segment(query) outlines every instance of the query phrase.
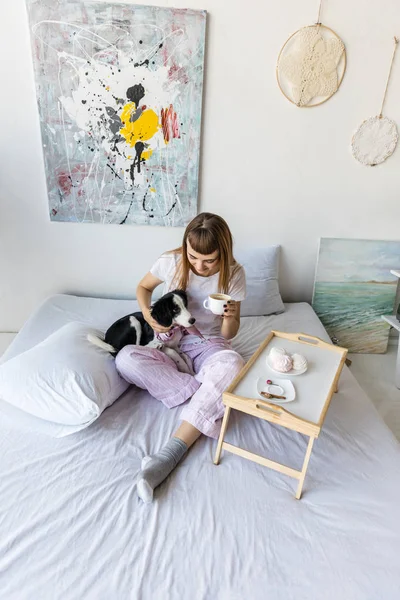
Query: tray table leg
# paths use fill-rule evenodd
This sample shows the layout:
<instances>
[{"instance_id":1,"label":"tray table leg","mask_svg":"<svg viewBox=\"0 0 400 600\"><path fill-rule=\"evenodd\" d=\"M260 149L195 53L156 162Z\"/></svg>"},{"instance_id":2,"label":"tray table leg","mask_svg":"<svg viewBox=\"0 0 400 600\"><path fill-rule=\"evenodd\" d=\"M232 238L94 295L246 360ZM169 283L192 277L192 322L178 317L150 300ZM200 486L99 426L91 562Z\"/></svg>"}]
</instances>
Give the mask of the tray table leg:
<instances>
[{"instance_id":1,"label":"tray table leg","mask_svg":"<svg viewBox=\"0 0 400 600\"><path fill-rule=\"evenodd\" d=\"M231 407L227 406L226 405L224 416L222 422L221 430L220 435L218 441L216 452L214 460L214 464L217 465L219 464L222 447L224 437L227 427L231 410Z\"/></svg>"},{"instance_id":2,"label":"tray table leg","mask_svg":"<svg viewBox=\"0 0 400 600\"><path fill-rule=\"evenodd\" d=\"M299 481L298 487L295 495L296 499L300 499L301 498L302 490L306 473L308 466L314 441L314 437L310 437L307 448L303 465L300 476Z\"/></svg>"}]
</instances>

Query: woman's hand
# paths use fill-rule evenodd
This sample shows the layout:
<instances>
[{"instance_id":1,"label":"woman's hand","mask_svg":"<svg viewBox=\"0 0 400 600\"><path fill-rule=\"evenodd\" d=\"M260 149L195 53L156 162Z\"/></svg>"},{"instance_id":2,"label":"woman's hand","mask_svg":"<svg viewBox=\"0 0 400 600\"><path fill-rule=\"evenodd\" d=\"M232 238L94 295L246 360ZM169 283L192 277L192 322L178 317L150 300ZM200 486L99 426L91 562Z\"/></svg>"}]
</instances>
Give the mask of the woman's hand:
<instances>
[{"instance_id":1,"label":"woman's hand","mask_svg":"<svg viewBox=\"0 0 400 600\"><path fill-rule=\"evenodd\" d=\"M222 321L221 334L225 339L229 340L235 337L239 329L240 325L240 307L241 303L231 300L229 300L224 308L224 312L222 316Z\"/></svg>"},{"instance_id":2,"label":"woman's hand","mask_svg":"<svg viewBox=\"0 0 400 600\"><path fill-rule=\"evenodd\" d=\"M227 301L227 305L224 305L224 309L223 318L227 320L233 319L240 320L240 302L237 302L233 300Z\"/></svg>"},{"instance_id":3,"label":"woman's hand","mask_svg":"<svg viewBox=\"0 0 400 600\"><path fill-rule=\"evenodd\" d=\"M141 311L143 312L143 316L146 321L150 326L156 333L165 333L167 332L171 329L172 325L169 327L165 327L159 324L151 315L151 309Z\"/></svg>"},{"instance_id":4,"label":"woman's hand","mask_svg":"<svg viewBox=\"0 0 400 600\"><path fill-rule=\"evenodd\" d=\"M151 317L151 309L149 308L151 301L152 293L162 282L161 280L155 277L149 272L145 276L140 282L137 288L137 298L144 318L151 328L157 333L166 333L171 327L164 327Z\"/></svg>"}]
</instances>

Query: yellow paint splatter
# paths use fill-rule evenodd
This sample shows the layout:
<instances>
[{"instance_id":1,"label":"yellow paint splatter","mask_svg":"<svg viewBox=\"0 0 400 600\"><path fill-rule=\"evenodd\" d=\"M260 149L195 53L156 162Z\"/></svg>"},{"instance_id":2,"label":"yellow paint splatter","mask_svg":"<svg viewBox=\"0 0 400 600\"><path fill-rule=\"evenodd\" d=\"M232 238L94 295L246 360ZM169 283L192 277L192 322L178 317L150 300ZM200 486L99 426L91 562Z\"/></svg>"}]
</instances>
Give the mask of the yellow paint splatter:
<instances>
[{"instance_id":1,"label":"yellow paint splatter","mask_svg":"<svg viewBox=\"0 0 400 600\"><path fill-rule=\"evenodd\" d=\"M133 122L130 121L131 115L136 113L136 106L134 102L125 104L121 114L121 120L124 124L119 133L123 136L128 144L133 147L137 141L145 141L150 139L160 128L157 114L151 109L145 109L137 120ZM141 157L145 158L145 152L143 152Z\"/></svg>"},{"instance_id":2,"label":"yellow paint splatter","mask_svg":"<svg viewBox=\"0 0 400 600\"><path fill-rule=\"evenodd\" d=\"M144 151L143 151L141 155L141 158L145 160L149 159L153 152L153 150L152 149L148 149Z\"/></svg>"},{"instance_id":3,"label":"yellow paint splatter","mask_svg":"<svg viewBox=\"0 0 400 600\"><path fill-rule=\"evenodd\" d=\"M156 192L156 189L152 187L151 189L150 187L150 192Z\"/></svg>"}]
</instances>

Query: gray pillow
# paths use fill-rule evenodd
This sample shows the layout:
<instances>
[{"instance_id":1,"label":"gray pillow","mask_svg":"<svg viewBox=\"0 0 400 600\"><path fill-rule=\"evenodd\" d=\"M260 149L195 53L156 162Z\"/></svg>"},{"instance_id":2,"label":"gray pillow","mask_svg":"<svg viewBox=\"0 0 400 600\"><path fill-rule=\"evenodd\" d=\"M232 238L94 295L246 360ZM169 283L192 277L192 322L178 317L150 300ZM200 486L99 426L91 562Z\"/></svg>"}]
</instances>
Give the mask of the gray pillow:
<instances>
[{"instance_id":1,"label":"gray pillow","mask_svg":"<svg viewBox=\"0 0 400 600\"><path fill-rule=\"evenodd\" d=\"M280 294L278 281L280 245L275 245L262 248L248 248L250 249L239 248L235 253L236 260L244 267L246 274L247 297L241 304L241 316L257 316L274 314L278 314L284 312L285 308Z\"/></svg>"}]
</instances>

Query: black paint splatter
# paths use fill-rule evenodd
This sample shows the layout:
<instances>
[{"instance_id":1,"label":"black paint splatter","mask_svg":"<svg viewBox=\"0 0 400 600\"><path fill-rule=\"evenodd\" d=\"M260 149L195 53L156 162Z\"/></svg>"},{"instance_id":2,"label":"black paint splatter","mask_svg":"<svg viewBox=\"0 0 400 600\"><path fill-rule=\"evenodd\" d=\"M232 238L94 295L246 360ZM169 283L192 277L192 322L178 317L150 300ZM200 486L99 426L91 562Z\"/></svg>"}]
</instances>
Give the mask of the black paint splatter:
<instances>
[{"instance_id":1,"label":"black paint splatter","mask_svg":"<svg viewBox=\"0 0 400 600\"><path fill-rule=\"evenodd\" d=\"M145 147L143 142L138 141L135 145L135 149L136 153L134 160L129 169L130 173L130 177L132 182L132 186L134 186L135 178L135 171L136 167L139 174L141 171L141 160L142 162L141 156ZM123 225L126 221L132 206L134 198L134 192L133 192L131 201L124 219L119 223ZM147 195L147 190L146 193Z\"/></svg>"},{"instance_id":2,"label":"black paint splatter","mask_svg":"<svg viewBox=\"0 0 400 600\"><path fill-rule=\"evenodd\" d=\"M121 181L122 179L109 163L107 163L107 165L113 173L114 173L115 177L119 178Z\"/></svg>"},{"instance_id":3,"label":"black paint splatter","mask_svg":"<svg viewBox=\"0 0 400 600\"><path fill-rule=\"evenodd\" d=\"M130 204L128 208L128 210L124 218L120 223L121 224L125 224L126 221L130 212L134 199L135 194L133 191L132 196L132 198Z\"/></svg>"},{"instance_id":4,"label":"black paint splatter","mask_svg":"<svg viewBox=\"0 0 400 600\"><path fill-rule=\"evenodd\" d=\"M135 145L135 149L136 153L133 163L131 164L130 171L130 175L132 183L132 185L134 185L135 175L135 169L137 166L137 170L139 174L141 171L141 156L145 147L143 143L143 142L138 141Z\"/></svg>"},{"instance_id":5,"label":"black paint splatter","mask_svg":"<svg viewBox=\"0 0 400 600\"><path fill-rule=\"evenodd\" d=\"M175 200L172 205L170 209L168 211L164 216L168 216L176 206L178 201L177 190L177 183L175 186Z\"/></svg>"},{"instance_id":6,"label":"black paint splatter","mask_svg":"<svg viewBox=\"0 0 400 600\"><path fill-rule=\"evenodd\" d=\"M144 97L145 93L144 87L140 84L136 84L127 89L126 94L127 97L130 101L135 103L136 110L139 106L140 102L140 100Z\"/></svg>"},{"instance_id":7,"label":"black paint splatter","mask_svg":"<svg viewBox=\"0 0 400 600\"><path fill-rule=\"evenodd\" d=\"M142 207L145 212L148 212L148 209L146 207L146 200L148 191L150 186L148 186L144 195L142 203Z\"/></svg>"},{"instance_id":8,"label":"black paint splatter","mask_svg":"<svg viewBox=\"0 0 400 600\"><path fill-rule=\"evenodd\" d=\"M140 63L134 63L134 67L137 67L145 65L148 67L149 65L150 60L154 58L158 52L163 46L163 43L160 43L157 49L146 59ZM133 62L133 59L130 59L130 62Z\"/></svg>"}]
</instances>

